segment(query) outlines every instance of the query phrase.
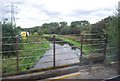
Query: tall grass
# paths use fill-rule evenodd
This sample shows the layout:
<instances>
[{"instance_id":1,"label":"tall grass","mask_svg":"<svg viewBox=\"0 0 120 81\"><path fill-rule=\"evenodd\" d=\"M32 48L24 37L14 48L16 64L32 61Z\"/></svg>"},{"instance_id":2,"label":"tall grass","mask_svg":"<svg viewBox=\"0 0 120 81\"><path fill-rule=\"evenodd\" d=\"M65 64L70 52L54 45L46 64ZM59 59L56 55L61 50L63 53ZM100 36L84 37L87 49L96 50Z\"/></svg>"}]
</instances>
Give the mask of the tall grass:
<instances>
[{"instance_id":1,"label":"tall grass","mask_svg":"<svg viewBox=\"0 0 120 81\"><path fill-rule=\"evenodd\" d=\"M70 36L66 37L68 36L64 36L60 37L62 36L57 36L57 38L68 42L74 45L75 46L81 47L79 46L81 46L80 42L74 41L77 39L78 40L80 38ZM91 54L91 51L85 51L88 50L92 49L92 46L86 46L88 45L84 46L83 47L83 52L86 54Z\"/></svg>"},{"instance_id":2,"label":"tall grass","mask_svg":"<svg viewBox=\"0 0 120 81\"><path fill-rule=\"evenodd\" d=\"M27 39L22 40L22 43L38 42L47 42L49 43L39 43L27 44L23 44L20 46L18 47L20 47L19 50L27 50L29 51L18 52L19 58L22 57L38 56L40 56L44 55L44 54L48 47L49 48L50 47L49 42L44 38L40 37L27 37ZM4 59L8 59L3 61L3 63L2 61L3 65L4 68L3 69L3 73L10 72L15 72L16 70L16 60L11 60L11 58L16 58L16 56L9 56L11 57L4 56L3 59L6 58ZM39 57L31 57L33 58L19 59L19 65L24 64L35 63L41 58ZM19 71L24 71L34 66L34 64L30 65L27 65L19 66ZM32 50L34 49L45 49L43 50ZM4 67L4 66L8 66L6 67Z\"/></svg>"}]
</instances>

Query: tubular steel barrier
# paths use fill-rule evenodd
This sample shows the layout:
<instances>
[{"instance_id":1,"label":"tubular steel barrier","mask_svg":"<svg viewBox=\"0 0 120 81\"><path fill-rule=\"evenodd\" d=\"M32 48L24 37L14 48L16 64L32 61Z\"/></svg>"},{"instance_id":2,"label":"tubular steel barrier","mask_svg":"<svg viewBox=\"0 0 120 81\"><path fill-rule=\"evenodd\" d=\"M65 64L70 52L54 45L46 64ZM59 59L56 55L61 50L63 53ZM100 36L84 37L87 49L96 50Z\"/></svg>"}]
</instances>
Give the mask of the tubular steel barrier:
<instances>
[{"instance_id":1,"label":"tubular steel barrier","mask_svg":"<svg viewBox=\"0 0 120 81\"><path fill-rule=\"evenodd\" d=\"M52 62L53 64L51 66L56 68L58 61L62 61L74 59L79 60L80 63L82 64L84 58L83 55L86 56L90 55L90 60L92 63L92 54L102 54L106 59L107 42L107 35L105 34L103 38L99 38L99 35L95 34L73 34L71 35L57 35L39 36L30 36L25 39L19 40L23 37L17 36L3 37L4 41L6 39L8 42L8 43L5 43L3 40L1 45L4 47L6 46L10 46L16 49L12 50L4 50L0 51L1 54L2 52L2 57L3 63L2 67L4 71L3 74L8 73L16 72L20 72L21 70L21 68L26 68L25 67L30 68L33 67L36 63L39 64L43 64ZM63 47L57 47L56 44L59 43L63 43L70 44L71 50L72 48L79 49L79 51L75 52L73 52L74 54L77 53L76 57L65 58L63 59L58 59L59 55L67 55L69 56L71 52L67 51L67 53L65 52L61 53L57 53L57 50L62 49L63 49ZM32 49L33 44L35 44L39 46L42 46L42 44L50 44L51 42L53 46L49 48L43 48L37 49L39 48ZM35 59L40 59L44 57L52 57L52 60L49 60L45 59L48 61L38 62L32 62L32 58ZM27 45L30 45L31 47L30 49L30 46L27 50L27 46L26 46L26 50L22 49L22 45ZM45 55L45 52L48 50L52 50L52 53ZM15 42L9 43L9 40L12 40L10 39L15 39ZM44 39L48 40L47 41L43 41L41 42L39 38ZM17 69L15 70L9 70L10 67L15 67L12 69ZM37 53L38 51L44 53L41 55L39 55L39 53ZM64 50L70 47L64 46ZM28 40L29 42L24 41L24 40ZM31 69L25 69L26 71ZM28 63L24 63L27 61L28 61ZM24 67L20 67L22 66L26 66ZM38 55L34 55L37 54L38 54ZM109 49L111 49L110 47ZM33 40L30 40L31 39Z\"/></svg>"}]
</instances>

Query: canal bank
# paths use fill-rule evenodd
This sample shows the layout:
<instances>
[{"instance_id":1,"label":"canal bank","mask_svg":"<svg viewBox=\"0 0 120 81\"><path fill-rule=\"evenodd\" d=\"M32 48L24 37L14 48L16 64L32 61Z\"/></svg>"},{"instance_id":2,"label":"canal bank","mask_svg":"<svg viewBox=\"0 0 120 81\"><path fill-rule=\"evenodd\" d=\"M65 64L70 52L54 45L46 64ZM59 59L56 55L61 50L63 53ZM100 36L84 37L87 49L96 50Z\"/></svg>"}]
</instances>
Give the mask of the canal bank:
<instances>
[{"instance_id":1,"label":"canal bank","mask_svg":"<svg viewBox=\"0 0 120 81\"><path fill-rule=\"evenodd\" d=\"M77 63L81 61L79 61L80 55L80 49L76 48L74 48L69 44L66 42L56 42L61 40L56 39L55 48L55 66L63 65L68 64ZM53 39L48 39L47 37L47 40L51 42L50 45L50 49L46 51L42 58L36 63L34 67L30 68L33 69L44 68L48 67L52 67L53 65L53 61L54 59L53 56L54 58L53 54L54 48L53 49L54 45L53 47L54 44L52 42Z\"/></svg>"}]
</instances>

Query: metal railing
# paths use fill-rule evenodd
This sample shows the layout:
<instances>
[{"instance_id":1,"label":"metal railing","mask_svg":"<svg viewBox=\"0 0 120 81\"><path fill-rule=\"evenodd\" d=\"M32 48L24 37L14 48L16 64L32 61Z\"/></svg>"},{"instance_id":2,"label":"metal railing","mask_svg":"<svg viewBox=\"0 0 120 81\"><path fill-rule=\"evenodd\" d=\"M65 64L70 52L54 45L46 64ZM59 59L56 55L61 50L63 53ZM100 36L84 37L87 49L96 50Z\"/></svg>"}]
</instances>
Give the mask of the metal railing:
<instances>
[{"instance_id":1,"label":"metal railing","mask_svg":"<svg viewBox=\"0 0 120 81\"><path fill-rule=\"evenodd\" d=\"M107 37L106 33L102 39L96 37L100 35L92 34L73 34L71 35L60 35L44 36L30 36L26 38L42 38L40 37L45 38L52 38L51 42L53 43L53 47L51 48L34 49L30 50L22 50L18 47L21 45L26 44L24 45L33 44L46 44L50 42L39 42L41 41L35 42L37 41L33 42L29 42L25 43L27 42L22 43L18 42L21 41L18 39L23 38L19 36L3 37L3 39L10 39L15 38L16 40L16 42L12 43L4 43L4 40L3 43L0 45L5 46L9 45L12 46L12 44L15 48L15 50L9 51L8 50L2 51L0 53L4 54L9 53L15 53L17 54L13 56L15 57L9 58L4 58L4 56L2 60L5 61L7 60L7 63L9 59L12 63L12 60L16 60L16 64L15 64L8 66L6 62L6 65L2 67L5 68L12 67L16 67L16 71L19 72L20 70L20 66L34 65L36 64L36 62L32 63L25 64L21 64L19 61L22 59L27 59L39 57L40 58L50 56L54 57L52 58L54 59L50 61L38 62L37 62L39 64L48 63L52 62L53 64L52 68L53 67L56 67L56 63L59 61L62 61L74 59L79 59L82 64L83 55L85 55L85 52L86 54L88 50L91 53L96 53L103 54L105 58L106 57L107 43ZM73 45L70 47L74 47L79 49L80 50L79 53L80 53L79 57L75 57L69 58L58 60L56 58L57 55L62 55L69 54L69 52L60 54L56 53L56 49L61 49L60 47L56 47L56 43L63 43L65 42L70 43ZM48 50L50 49L54 50L52 51L54 52L48 55L32 56L22 57L21 58L19 54L22 54L19 52L35 51L44 50ZM74 41L78 43L80 43L80 45L75 45L70 42L73 42ZM59 37L63 37L67 39L68 40L63 40L59 39ZM76 39L72 39L73 36ZM90 47L86 48L88 47L85 46L92 46ZM102 46L102 48L98 48L101 46ZM63 47L66 48L68 47ZM93 38L94 37L96 38ZM56 40L57 39L59 40ZM97 46L99 47L96 47Z\"/></svg>"}]
</instances>

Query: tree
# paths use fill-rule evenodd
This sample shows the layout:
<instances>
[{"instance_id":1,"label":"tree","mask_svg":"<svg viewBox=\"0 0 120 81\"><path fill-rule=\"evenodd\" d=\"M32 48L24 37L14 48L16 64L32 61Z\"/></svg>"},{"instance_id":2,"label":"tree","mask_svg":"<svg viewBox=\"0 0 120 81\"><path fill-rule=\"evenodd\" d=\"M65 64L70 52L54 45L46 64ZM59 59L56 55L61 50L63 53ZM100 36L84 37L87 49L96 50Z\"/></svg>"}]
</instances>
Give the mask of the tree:
<instances>
[{"instance_id":1,"label":"tree","mask_svg":"<svg viewBox=\"0 0 120 81\"><path fill-rule=\"evenodd\" d=\"M16 28L14 28L14 25L13 27L11 23L5 23L7 24L2 24L2 36L4 37L15 36L19 34ZM15 51L16 49L15 45L2 45L2 51ZM2 38L2 43L8 43L6 44L12 43L16 43L16 38ZM4 54L3 52L3 55L8 55L8 56L17 54L15 53L6 53Z\"/></svg>"},{"instance_id":2,"label":"tree","mask_svg":"<svg viewBox=\"0 0 120 81\"><path fill-rule=\"evenodd\" d=\"M60 31L59 29L60 33L60 34L65 35L66 35L70 33L70 27L68 26L64 26L66 27L61 27Z\"/></svg>"},{"instance_id":3,"label":"tree","mask_svg":"<svg viewBox=\"0 0 120 81\"><path fill-rule=\"evenodd\" d=\"M17 32L18 30L18 34L20 34L22 30L23 31L25 30L19 26L15 28L16 30Z\"/></svg>"},{"instance_id":4,"label":"tree","mask_svg":"<svg viewBox=\"0 0 120 81\"><path fill-rule=\"evenodd\" d=\"M100 21L97 23L92 25L91 33L98 34L104 34L104 31L107 27L105 22L104 21Z\"/></svg>"},{"instance_id":5,"label":"tree","mask_svg":"<svg viewBox=\"0 0 120 81\"><path fill-rule=\"evenodd\" d=\"M59 27L61 26L57 27L53 30L56 32L53 33L57 34L60 34L61 29L65 27Z\"/></svg>"},{"instance_id":6,"label":"tree","mask_svg":"<svg viewBox=\"0 0 120 81\"><path fill-rule=\"evenodd\" d=\"M86 20L82 20L84 21L72 21L71 23L71 27L77 27L75 26L80 25L85 26L91 24Z\"/></svg>"},{"instance_id":7,"label":"tree","mask_svg":"<svg viewBox=\"0 0 120 81\"><path fill-rule=\"evenodd\" d=\"M43 29L39 29L37 32L39 36L43 35L45 33L41 30Z\"/></svg>"},{"instance_id":8,"label":"tree","mask_svg":"<svg viewBox=\"0 0 120 81\"><path fill-rule=\"evenodd\" d=\"M2 24L2 33L3 37L6 36L14 36L18 34L18 32L16 28L14 28L14 25L13 27L11 23L6 23L8 24Z\"/></svg>"},{"instance_id":9,"label":"tree","mask_svg":"<svg viewBox=\"0 0 120 81\"><path fill-rule=\"evenodd\" d=\"M49 26L53 28L58 27L60 25L56 22L52 22L48 24L50 25Z\"/></svg>"},{"instance_id":10,"label":"tree","mask_svg":"<svg viewBox=\"0 0 120 81\"><path fill-rule=\"evenodd\" d=\"M72 21L71 23L71 27L76 27L77 25L81 25L81 22L79 21Z\"/></svg>"},{"instance_id":11,"label":"tree","mask_svg":"<svg viewBox=\"0 0 120 81\"><path fill-rule=\"evenodd\" d=\"M86 20L82 20L84 21L80 21L80 24L84 26L91 24Z\"/></svg>"},{"instance_id":12,"label":"tree","mask_svg":"<svg viewBox=\"0 0 120 81\"><path fill-rule=\"evenodd\" d=\"M42 23L42 28L46 28L50 27L49 23L44 23L43 25Z\"/></svg>"},{"instance_id":13,"label":"tree","mask_svg":"<svg viewBox=\"0 0 120 81\"><path fill-rule=\"evenodd\" d=\"M116 16L112 16L111 19L112 20L108 22L107 29L104 31L108 34L108 38L109 42L108 42L110 46L112 46L116 47L118 44L118 18Z\"/></svg>"},{"instance_id":14,"label":"tree","mask_svg":"<svg viewBox=\"0 0 120 81\"><path fill-rule=\"evenodd\" d=\"M33 35L36 31L37 32L40 27L41 26L36 26L32 28L24 28L24 31L28 31L29 33Z\"/></svg>"},{"instance_id":15,"label":"tree","mask_svg":"<svg viewBox=\"0 0 120 81\"><path fill-rule=\"evenodd\" d=\"M60 22L60 26L65 27L63 26L67 26L67 22Z\"/></svg>"}]
</instances>

